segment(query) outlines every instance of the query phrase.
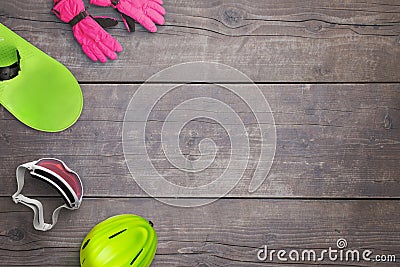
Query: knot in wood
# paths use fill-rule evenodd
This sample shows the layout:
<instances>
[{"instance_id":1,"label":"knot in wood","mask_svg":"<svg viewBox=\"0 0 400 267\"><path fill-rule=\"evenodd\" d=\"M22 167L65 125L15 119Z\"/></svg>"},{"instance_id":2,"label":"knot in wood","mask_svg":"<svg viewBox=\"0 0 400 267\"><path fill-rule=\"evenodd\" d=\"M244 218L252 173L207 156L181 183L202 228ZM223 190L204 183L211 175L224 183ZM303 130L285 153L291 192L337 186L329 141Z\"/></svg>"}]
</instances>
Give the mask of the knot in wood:
<instances>
[{"instance_id":1,"label":"knot in wood","mask_svg":"<svg viewBox=\"0 0 400 267\"><path fill-rule=\"evenodd\" d=\"M306 29L311 32L313 33L317 33L321 31L322 29L323 28L321 23L317 21L311 21L306 24Z\"/></svg>"},{"instance_id":2,"label":"knot in wood","mask_svg":"<svg viewBox=\"0 0 400 267\"><path fill-rule=\"evenodd\" d=\"M25 235L23 231L22 230L17 228L12 228L14 229L9 230L7 234L8 239L12 241L19 241L23 239L24 239Z\"/></svg>"},{"instance_id":3,"label":"knot in wood","mask_svg":"<svg viewBox=\"0 0 400 267\"><path fill-rule=\"evenodd\" d=\"M318 65L314 67L314 71L316 75L317 74L318 77L323 77L328 76L331 72L330 68L326 66L322 65Z\"/></svg>"},{"instance_id":4,"label":"knot in wood","mask_svg":"<svg viewBox=\"0 0 400 267\"><path fill-rule=\"evenodd\" d=\"M228 8L224 8L221 15L223 24L227 26L227 27L234 28L241 25L242 22L244 18L244 12L240 9L234 7L230 7Z\"/></svg>"},{"instance_id":5,"label":"knot in wood","mask_svg":"<svg viewBox=\"0 0 400 267\"><path fill-rule=\"evenodd\" d=\"M392 119L390 115L388 114L390 113L387 113L384 118L384 127L386 130L390 130L392 127Z\"/></svg>"}]
</instances>

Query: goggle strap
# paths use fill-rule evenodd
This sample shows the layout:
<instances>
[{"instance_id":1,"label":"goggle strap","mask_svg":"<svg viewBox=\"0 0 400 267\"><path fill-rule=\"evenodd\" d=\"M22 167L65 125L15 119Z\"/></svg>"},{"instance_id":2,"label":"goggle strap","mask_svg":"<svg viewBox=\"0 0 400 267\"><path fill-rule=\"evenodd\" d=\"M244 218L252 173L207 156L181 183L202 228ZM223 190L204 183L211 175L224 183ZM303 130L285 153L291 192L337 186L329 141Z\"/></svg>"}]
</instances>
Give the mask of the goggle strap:
<instances>
[{"instance_id":1,"label":"goggle strap","mask_svg":"<svg viewBox=\"0 0 400 267\"><path fill-rule=\"evenodd\" d=\"M17 201L17 202L25 205L31 208L34 212L33 225L36 230L45 231L47 231L53 228L53 227L57 222L59 214L62 208L68 208L66 204L60 206L53 211L52 218L52 222L51 224L47 223L45 223L43 213L43 206L40 201L23 196L25 195L19 194L18 196L13 199Z\"/></svg>"},{"instance_id":2,"label":"goggle strap","mask_svg":"<svg viewBox=\"0 0 400 267\"><path fill-rule=\"evenodd\" d=\"M17 192L12 196L13 198L20 194L23 188L24 184L24 177L26 169L30 167L32 163L28 163L18 166L17 170L16 170L17 188Z\"/></svg>"}]
</instances>

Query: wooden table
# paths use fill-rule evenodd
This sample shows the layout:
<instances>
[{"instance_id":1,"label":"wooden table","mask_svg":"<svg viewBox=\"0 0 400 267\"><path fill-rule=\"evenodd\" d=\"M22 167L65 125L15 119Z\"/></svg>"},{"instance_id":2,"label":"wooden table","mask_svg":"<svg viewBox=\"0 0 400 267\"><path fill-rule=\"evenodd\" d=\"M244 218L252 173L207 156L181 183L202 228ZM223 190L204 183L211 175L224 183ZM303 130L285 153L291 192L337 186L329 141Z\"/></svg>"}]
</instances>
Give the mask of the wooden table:
<instances>
[{"instance_id":1,"label":"wooden table","mask_svg":"<svg viewBox=\"0 0 400 267\"><path fill-rule=\"evenodd\" d=\"M79 46L74 40L69 26L60 22L50 11L52 0L1 1L0 8L0 21L35 45L67 66L80 82L84 96L85 106L79 121L71 128L56 134L38 132L20 124L5 108L0 108L0 214L0 266L79 266L79 247L85 235L95 224L115 214L134 213L153 220L159 239L158 250L152 266L269 266L270 262L257 260L257 253L265 244L270 249L334 249L339 238L347 239L349 249L372 249L375 255L396 255L397 263L325 261L321 262L303 261L303 265L399 266L400 256L400 2L388 0L368 1L329 1L303 0L233 1L165 1L167 23L154 35L139 27L135 33L129 34L120 26L109 31L125 47L118 60L105 64L93 63L83 55ZM132 178L123 155L122 129L125 112L130 100L142 83L154 74L176 64L194 61L219 62L240 70L256 83L269 103L275 120L277 137L275 158L267 179L255 193L249 193L248 189L256 164L251 160L238 184L229 194L213 203L195 208L183 208L167 205L147 195ZM55 157L65 160L83 179L85 195L81 208L76 211L63 211L55 228L48 232L36 232L32 226L32 212L27 207L14 204L10 197L16 189L15 170L18 165L43 157ZM229 137L208 120L198 119L187 125L180 136L182 153L193 160L199 156L199 142L205 138L215 139L221 154L208 169L194 176L178 170L163 157L159 134L166 115L178 102L167 95L161 105L152 114L153 123L146 133L149 157L158 158L157 166L177 184L198 186L211 180L222 172L229 157ZM60 202L58 194L43 183L29 182L23 191L46 202L46 212ZM197 90L182 90L182 98L198 97L198 92L224 100L234 108L239 107L240 99L232 98L227 90L212 91L207 84L196 83ZM251 152L257 154L260 137L256 132L249 136ZM251 109L242 109L240 113L245 125L253 127ZM116 14L113 10L90 7L91 14ZM273 265L286 266L297 262L281 262L275 256Z\"/></svg>"}]
</instances>

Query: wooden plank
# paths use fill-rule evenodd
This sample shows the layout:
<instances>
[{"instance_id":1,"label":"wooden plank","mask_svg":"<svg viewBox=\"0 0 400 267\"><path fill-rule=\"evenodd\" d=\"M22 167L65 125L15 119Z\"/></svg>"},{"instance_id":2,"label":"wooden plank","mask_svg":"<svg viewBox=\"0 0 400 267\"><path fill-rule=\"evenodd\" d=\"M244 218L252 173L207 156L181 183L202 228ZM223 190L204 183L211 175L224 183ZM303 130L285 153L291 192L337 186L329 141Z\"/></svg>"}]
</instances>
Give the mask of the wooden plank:
<instances>
[{"instance_id":1,"label":"wooden plank","mask_svg":"<svg viewBox=\"0 0 400 267\"><path fill-rule=\"evenodd\" d=\"M55 228L45 233L33 230L31 223L32 215L28 207L13 204L9 199L0 198L0 205L2 212L0 219L0 261L7 266L79 266L79 247L85 235L94 225L110 216L125 213L134 213L145 217L154 222L159 239L158 251L152 266L263 266L269 263L258 261L257 256L258 249L265 245L272 249L295 249L299 250L312 249L319 251L331 247L335 250L337 239L344 238L348 243L348 249L371 250L377 255L396 255L399 262L400 227L398 211L399 201L340 201L274 200L222 199L211 205L190 209L174 208L150 199L85 199L80 209L76 211L63 211ZM306 265L365 266L383 266L383 263L361 262L330 262L326 260L318 263L301 262ZM398 266L394 263L385 263L384 266ZM54 205L54 201L46 199L47 203ZM288 263L279 262L284 265Z\"/></svg>"},{"instance_id":2,"label":"wooden plank","mask_svg":"<svg viewBox=\"0 0 400 267\"><path fill-rule=\"evenodd\" d=\"M274 162L268 178L255 193L249 193L248 189L259 155L260 136L251 110L227 90L206 85L194 85L169 93L160 101L151 114L147 135L148 152L158 170L174 183L189 186L197 186L208 183L215 179L225 170L230 157L230 139L217 124L199 119L188 125L181 133L181 150L188 156L196 158L199 154L199 142L205 138L212 138L218 145L220 151L214 163L204 171L192 176L175 168L164 157L161 150L160 131L166 116L180 101L201 96L210 96L226 103L235 110L249 130L251 154L249 164L241 180L228 196L237 197L399 197L400 187L400 171L398 164L400 157L400 89L399 84L352 84L326 85L259 85L271 107L277 127L277 146ZM85 104L82 116L76 125L63 132L55 134L37 132L28 128L17 121L5 110L0 111L0 176L3 182L0 191L0 196L10 196L15 190L15 169L19 164L47 156L57 157L64 160L82 176L87 196L147 196L134 181L126 165L122 149L122 125L125 111L138 86L126 84L122 85L83 85ZM26 191L39 195L53 195L45 186L27 185ZM168 196L160 193L159 197Z\"/></svg>"},{"instance_id":3,"label":"wooden plank","mask_svg":"<svg viewBox=\"0 0 400 267\"><path fill-rule=\"evenodd\" d=\"M129 34L121 27L110 31L121 43L125 49L120 55L117 61L103 65L93 63L83 55L79 46L74 40L69 25L60 23L50 11L53 2L47 0L29 1L18 0L3 2L0 8L0 21L69 67L80 81L134 82L143 81L164 68L180 63L195 61L210 61L223 63L234 67L245 73L256 82L399 82L400 50L400 6L389 0L375 1L319 1L315 0L285 1L276 0L260 1L242 0L233 2L228 0L218 1L196 1L192 0L176 1L167 1L165 5L167 10L166 23L157 34L149 34L139 27L137 32ZM109 14L116 15L109 9L99 9L91 7L90 12L98 15Z\"/></svg>"}]
</instances>

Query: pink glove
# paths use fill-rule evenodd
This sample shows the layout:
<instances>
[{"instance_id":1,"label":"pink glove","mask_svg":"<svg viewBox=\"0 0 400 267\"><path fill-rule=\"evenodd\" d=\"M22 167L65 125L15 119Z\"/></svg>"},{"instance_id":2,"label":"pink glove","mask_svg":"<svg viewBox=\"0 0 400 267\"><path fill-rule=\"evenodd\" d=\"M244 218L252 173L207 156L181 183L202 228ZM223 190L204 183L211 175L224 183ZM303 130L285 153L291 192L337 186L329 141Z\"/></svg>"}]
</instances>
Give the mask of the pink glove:
<instances>
[{"instance_id":1,"label":"pink glove","mask_svg":"<svg viewBox=\"0 0 400 267\"><path fill-rule=\"evenodd\" d=\"M163 4L163 0L90 0L90 3L95 5L102 6L112 6L120 12L125 15L135 20L151 32L156 32L157 30L155 23L162 25L165 23L164 17L165 13L165 9L161 5ZM125 18L124 20L125 24L127 24Z\"/></svg>"},{"instance_id":2,"label":"pink glove","mask_svg":"<svg viewBox=\"0 0 400 267\"><path fill-rule=\"evenodd\" d=\"M83 0L54 0L55 7L54 5L53 11L58 18L72 26L72 30L75 37L79 44L81 45L84 52L91 60L95 61L99 60L104 63L109 59L114 60L117 58L116 52L121 52L122 48L118 41L115 39L108 33L90 16L88 14L84 6Z\"/></svg>"}]
</instances>

